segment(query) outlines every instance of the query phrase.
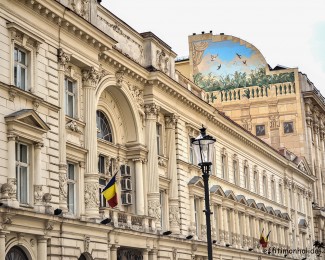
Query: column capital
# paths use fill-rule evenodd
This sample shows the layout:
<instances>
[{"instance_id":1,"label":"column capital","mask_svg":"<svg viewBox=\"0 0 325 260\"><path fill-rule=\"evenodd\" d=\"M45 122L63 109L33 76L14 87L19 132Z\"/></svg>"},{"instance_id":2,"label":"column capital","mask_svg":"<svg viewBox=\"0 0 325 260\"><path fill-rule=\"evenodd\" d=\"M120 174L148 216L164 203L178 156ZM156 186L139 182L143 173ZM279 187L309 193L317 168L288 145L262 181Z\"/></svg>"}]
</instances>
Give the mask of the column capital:
<instances>
[{"instance_id":1,"label":"column capital","mask_svg":"<svg viewBox=\"0 0 325 260\"><path fill-rule=\"evenodd\" d=\"M16 134L12 133L9 132L7 135L8 141L16 141L17 138L18 140L18 136Z\"/></svg>"},{"instance_id":2,"label":"column capital","mask_svg":"<svg viewBox=\"0 0 325 260\"><path fill-rule=\"evenodd\" d=\"M169 114L171 115L166 115L165 118L165 123L166 129L175 129L175 127L177 123L179 117L178 116L174 114Z\"/></svg>"},{"instance_id":3,"label":"column capital","mask_svg":"<svg viewBox=\"0 0 325 260\"><path fill-rule=\"evenodd\" d=\"M146 104L144 107L144 109L147 119L156 119L158 114L160 110L160 107L157 105L153 103L149 104Z\"/></svg>"},{"instance_id":4,"label":"column capital","mask_svg":"<svg viewBox=\"0 0 325 260\"><path fill-rule=\"evenodd\" d=\"M35 143L35 149L40 149L45 145L43 143L39 142L37 143Z\"/></svg>"},{"instance_id":5,"label":"column capital","mask_svg":"<svg viewBox=\"0 0 325 260\"><path fill-rule=\"evenodd\" d=\"M95 89L97 83L99 78L99 72L93 67L88 68L90 69L86 69L82 70L82 76L83 86L86 87Z\"/></svg>"}]
</instances>

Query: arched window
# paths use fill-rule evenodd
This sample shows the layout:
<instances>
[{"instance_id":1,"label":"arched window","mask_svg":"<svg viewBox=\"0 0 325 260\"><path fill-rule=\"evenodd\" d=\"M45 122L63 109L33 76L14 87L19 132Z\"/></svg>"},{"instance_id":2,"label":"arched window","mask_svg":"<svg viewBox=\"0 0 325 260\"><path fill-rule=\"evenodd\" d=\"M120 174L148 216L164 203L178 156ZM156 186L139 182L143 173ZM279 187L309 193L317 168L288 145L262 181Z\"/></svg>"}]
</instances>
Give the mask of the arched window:
<instances>
[{"instance_id":1,"label":"arched window","mask_svg":"<svg viewBox=\"0 0 325 260\"><path fill-rule=\"evenodd\" d=\"M16 246L15 246L11 248L7 254L5 260L28 260L28 258L24 252L20 247Z\"/></svg>"},{"instance_id":2,"label":"arched window","mask_svg":"<svg viewBox=\"0 0 325 260\"><path fill-rule=\"evenodd\" d=\"M98 110L97 109L96 115L97 127L98 131L97 136L98 138L103 139L107 141L111 142L113 141L111 128L110 125L109 121L106 116L102 111Z\"/></svg>"}]
</instances>

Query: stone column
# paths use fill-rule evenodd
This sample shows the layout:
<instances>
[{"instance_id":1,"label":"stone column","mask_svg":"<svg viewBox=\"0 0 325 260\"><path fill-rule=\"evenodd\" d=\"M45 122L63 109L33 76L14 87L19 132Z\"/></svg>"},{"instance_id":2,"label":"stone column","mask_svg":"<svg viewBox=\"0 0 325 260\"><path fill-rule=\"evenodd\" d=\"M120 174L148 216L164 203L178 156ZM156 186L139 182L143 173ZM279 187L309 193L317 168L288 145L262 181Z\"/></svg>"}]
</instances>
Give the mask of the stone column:
<instances>
[{"instance_id":1,"label":"stone column","mask_svg":"<svg viewBox=\"0 0 325 260\"><path fill-rule=\"evenodd\" d=\"M170 180L169 199L169 223L170 229L173 233L178 234L180 233L180 221L179 214L178 191L177 165L176 158L176 146L175 129L177 121L177 117L174 115L170 115L165 117L166 137L167 146L168 168L168 176Z\"/></svg>"},{"instance_id":2,"label":"stone column","mask_svg":"<svg viewBox=\"0 0 325 260\"><path fill-rule=\"evenodd\" d=\"M34 204L36 211L40 212L44 212L46 208L42 206L43 188L42 181L41 162L41 149L43 146L43 144L38 142L35 146L34 153L35 157L34 164L35 162L34 175Z\"/></svg>"},{"instance_id":3,"label":"stone column","mask_svg":"<svg viewBox=\"0 0 325 260\"><path fill-rule=\"evenodd\" d=\"M6 246L5 248L6 242L6 233L2 232L0 232L0 260L5 260L6 254Z\"/></svg>"},{"instance_id":4,"label":"stone column","mask_svg":"<svg viewBox=\"0 0 325 260\"><path fill-rule=\"evenodd\" d=\"M239 224L240 226L239 219L239 213L236 209L234 212L234 233L236 233L236 242L235 242L238 248L242 247L241 246L240 240L241 241L240 237L240 233Z\"/></svg>"},{"instance_id":5,"label":"stone column","mask_svg":"<svg viewBox=\"0 0 325 260\"><path fill-rule=\"evenodd\" d=\"M13 207L19 207L19 203L17 200L16 193L17 187L16 170L15 151L16 135L9 133L8 136L8 167L7 184L3 184L1 187L1 201L7 204L8 206Z\"/></svg>"},{"instance_id":6,"label":"stone column","mask_svg":"<svg viewBox=\"0 0 325 260\"><path fill-rule=\"evenodd\" d=\"M60 48L58 51L58 77L59 99L59 108L60 106L59 115L59 207L65 214L68 210L67 203L67 174L66 151L66 135L65 106L65 72L66 66L70 60L70 55L66 53Z\"/></svg>"},{"instance_id":7,"label":"stone column","mask_svg":"<svg viewBox=\"0 0 325 260\"><path fill-rule=\"evenodd\" d=\"M246 221L246 217L245 213L242 213L242 222L241 220L243 227L243 242L242 244L244 249L247 249L247 237L248 235Z\"/></svg>"},{"instance_id":8,"label":"stone column","mask_svg":"<svg viewBox=\"0 0 325 260\"><path fill-rule=\"evenodd\" d=\"M217 227L219 230L219 240L222 245L224 245L224 222L223 218L222 205L219 205L218 208L218 227Z\"/></svg>"},{"instance_id":9,"label":"stone column","mask_svg":"<svg viewBox=\"0 0 325 260\"><path fill-rule=\"evenodd\" d=\"M108 245L107 252L107 260L111 260L111 245Z\"/></svg>"},{"instance_id":10,"label":"stone column","mask_svg":"<svg viewBox=\"0 0 325 260\"><path fill-rule=\"evenodd\" d=\"M195 214L194 216L195 208L195 204L194 206L195 201L193 193L192 195L191 193L189 197L190 201L190 231L189 229L190 233L191 234L197 236L196 231Z\"/></svg>"},{"instance_id":11,"label":"stone column","mask_svg":"<svg viewBox=\"0 0 325 260\"><path fill-rule=\"evenodd\" d=\"M144 108L146 116L146 142L148 150L148 161L147 166L148 170L147 171L148 175L147 177L148 183L147 181L148 187L148 212L149 216L156 218L157 228L159 230L161 229L160 225L161 213L161 208L159 197L159 185L158 162L158 157L156 137L157 117L160 109L157 105L153 104L146 104Z\"/></svg>"},{"instance_id":12,"label":"stone column","mask_svg":"<svg viewBox=\"0 0 325 260\"><path fill-rule=\"evenodd\" d=\"M225 236L224 234L225 243L229 243L229 234L228 223L228 219L227 208L222 208L223 210L223 222L224 230Z\"/></svg>"},{"instance_id":13,"label":"stone column","mask_svg":"<svg viewBox=\"0 0 325 260\"><path fill-rule=\"evenodd\" d=\"M45 237L41 237L37 239L37 259L42 259L46 260L47 258L47 238Z\"/></svg>"},{"instance_id":14,"label":"stone column","mask_svg":"<svg viewBox=\"0 0 325 260\"><path fill-rule=\"evenodd\" d=\"M117 252L118 246L114 245L112 245L111 248L110 253L111 251L111 260L113 260L117 259Z\"/></svg>"},{"instance_id":15,"label":"stone column","mask_svg":"<svg viewBox=\"0 0 325 260\"><path fill-rule=\"evenodd\" d=\"M137 215L143 215L145 214L144 203L144 183L143 176L142 159L133 159L134 163L135 163L136 187L136 211Z\"/></svg>"},{"instance_id":16,"label":"stone column","mask_svg":"<svg viewBox=\"0 0 325 260\"><path fill-rule=\"evenodd\" d=\"M149 253L148 249L144 249L142 254L143 256L143 260L149 260Z\"/></svg>"},{"instance_id":17,"label":"stone column","mask_svg":"<svg viewBox=\"0 0 325 260\"><path fill-rule=\"evenodd\" d=\"M98 188L99 190L98 178L97 137L96 112L96 100L95 91L99 75L97 71L92 67L90 69L84 70L82 72L83 87L84 103L84 107L85 135L85 147L88 151L86 158L86 169L84 190L85 192L84 196L85 198L85 212L87 218L99 218L99 203Z\"/></svg>"},{"instance_id":18,"label":"stone column","mask_svg":"<svg viewBox=\"0 0 325 260\"><path fill-rule=\"evenodd\" d=\"M251 230L250 221L250 217L247 213L246 218L246 225L247 229L246 227L247 241L247 247L250 248L251 246Z\"/></svg>"}]
</instances>

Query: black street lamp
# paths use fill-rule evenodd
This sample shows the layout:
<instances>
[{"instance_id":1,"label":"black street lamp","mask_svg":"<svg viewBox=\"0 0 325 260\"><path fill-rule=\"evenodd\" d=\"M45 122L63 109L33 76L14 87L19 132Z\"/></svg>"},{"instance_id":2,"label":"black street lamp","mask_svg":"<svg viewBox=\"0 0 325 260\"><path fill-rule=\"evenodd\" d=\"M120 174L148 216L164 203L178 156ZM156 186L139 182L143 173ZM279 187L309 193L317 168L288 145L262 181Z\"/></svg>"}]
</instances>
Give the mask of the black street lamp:
<instances>
[{"instance_id":1,"label":"black street lamp","mask_svg":"<svg viewBox=\"0 0 325 260\"><path fill-rule=\"evenodd\" d=\"M216 139L206 134L206 128L202 127L200 130L200 135L196 138L191 138L191 142L198 161L198 165L201 167L203 180L204 180L205 202L205 210L206 220L207 236L208 256L208 260L213 260L212 253L211 227L210 215L212 214L210 210L209 193L209 176L211 168L214 145Z\"/></svg>"}]
</instances>

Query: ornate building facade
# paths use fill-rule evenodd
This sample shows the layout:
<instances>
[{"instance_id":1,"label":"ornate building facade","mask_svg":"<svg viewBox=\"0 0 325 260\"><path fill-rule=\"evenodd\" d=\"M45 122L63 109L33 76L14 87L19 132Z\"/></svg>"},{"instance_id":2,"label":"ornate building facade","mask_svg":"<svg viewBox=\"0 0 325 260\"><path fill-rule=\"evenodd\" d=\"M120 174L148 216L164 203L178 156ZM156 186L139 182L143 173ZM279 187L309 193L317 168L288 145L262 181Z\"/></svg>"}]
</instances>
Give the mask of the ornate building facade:
<instances>
[{"instance_id":1,"label":"ornate building facade","mask_svg":"<svg viewBox=\"0 0 325 260\"><path fill-rule=\"evenodd\" d=\"M138 33L95 1L44 0L38 1L3 0L0 4L0 34L1 38L0 61L0 168L0 260L23 259L87 259L146 259L206 259L206 225L204 215L204 189L199 168L189 138L198 136L198 130L203 123L207 127L209 134L217 138L210 181L214 259L271 259L313 257L297 253L275 252L265 253L259 245L260 232L271 232L269 246L288 249L311 248L315 239L312 202L312 190L316 179L307 163L294 157L287 150L284 156L209 104L205 91L189 81L184 85L184 78L175 72L175 54L168 45L152 33ZM101 191L116 172L117 174L119 205L112 210L101 196ZM164 235L164 231L171 231L171 235Z\"/></svg>"}]
</instances>

